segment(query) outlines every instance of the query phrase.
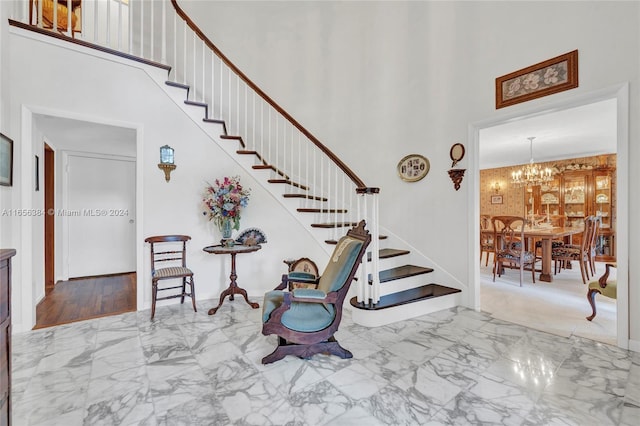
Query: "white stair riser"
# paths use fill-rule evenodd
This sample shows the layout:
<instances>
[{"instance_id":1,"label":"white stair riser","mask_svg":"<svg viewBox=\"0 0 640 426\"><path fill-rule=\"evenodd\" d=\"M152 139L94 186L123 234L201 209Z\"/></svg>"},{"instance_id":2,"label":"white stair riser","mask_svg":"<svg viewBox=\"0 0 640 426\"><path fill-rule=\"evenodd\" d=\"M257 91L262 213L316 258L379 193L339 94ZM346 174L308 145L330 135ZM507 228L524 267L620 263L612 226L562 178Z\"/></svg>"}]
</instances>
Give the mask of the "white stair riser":
<instances>
[{"instance_id":1,"label":"white stair riser","mask_svg":"<svg viewBox=\"0 0 640 426\"><path fill-rule=\"evenodd\" d=\"M354 308L349 304L345 304L351 311L353 321L357 324L368 327L377 327L393 323L452 308L461 304L460 293L457 293L448 295L424 300L379 310L367 310Z\"/></svg>"},{"instance_id":2,"label":"white stair riser","mask_svg":"<svg viewBox=\"0 0 640 426\"><path fill-rule=\"evenodd\" d=\"M432 280L429 273L427 273L381 283L380 290L380 294L381 296L394 293L421 286L432 282Z\"/></svg>"}]
</instances>

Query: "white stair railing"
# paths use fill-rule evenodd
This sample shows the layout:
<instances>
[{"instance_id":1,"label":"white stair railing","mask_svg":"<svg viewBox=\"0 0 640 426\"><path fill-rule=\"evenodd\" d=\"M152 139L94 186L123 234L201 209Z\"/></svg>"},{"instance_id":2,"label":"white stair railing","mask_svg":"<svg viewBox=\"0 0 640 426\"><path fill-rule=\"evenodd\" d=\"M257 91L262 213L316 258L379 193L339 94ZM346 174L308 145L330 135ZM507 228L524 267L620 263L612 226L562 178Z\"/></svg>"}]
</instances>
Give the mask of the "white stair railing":
<instances>
[{"instance_id":1,"label":"white stair railing","mask_svg":"<svg viewBox=\"0 0 640 426\"><path fill-rule=\"evenodd\" d=\"M271 166L271 179L287 181L288 193L301 198L300 208L318 209L314 221L327 227L326 240L336 240L346 232L346 227L364 219L372 235L371 262L363 262L357 293L358 302L375 304L379 300L378 257L379 248L378 217L378 189L365 186L363 181L324 145L260 89L223 54L190 19L179 6L176 0L164 1L142 0L26 0L15 12L17 20L72 38L152 61L172 65L169 81L189 86L189 101L208 105L208 118L224 121L229 135L241 137L245 145L244 149L257 152L260 163ZM368 285L370 276L373 284Z\"/></svg>"}]
</instances>

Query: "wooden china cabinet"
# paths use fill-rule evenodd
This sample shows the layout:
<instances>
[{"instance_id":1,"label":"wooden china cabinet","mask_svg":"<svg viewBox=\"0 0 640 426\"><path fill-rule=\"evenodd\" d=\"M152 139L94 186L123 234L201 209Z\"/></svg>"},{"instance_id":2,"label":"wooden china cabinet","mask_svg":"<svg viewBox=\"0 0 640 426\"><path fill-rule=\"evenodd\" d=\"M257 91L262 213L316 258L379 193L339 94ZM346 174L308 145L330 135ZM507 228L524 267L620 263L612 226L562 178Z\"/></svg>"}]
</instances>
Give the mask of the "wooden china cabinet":
<instances>
[{"instance_id":1,"label":"wooden china cabinet","mask_svg":"<svg viewBox=\"0 0 640 426\"><path fill-rule=\"evenodd\" d=\"M17 252L13 249L0 249L0 346L0 425L11 425L11 316L10 308L11 306L11 259Z\"/></svg>"},{"instance_id":2,"label":"wooden china cabinet","mask_svg":"<svg viewBox=\"0 0 640 426\"><path fill-rule=\"evenodd\" d=\"M596 245L597 261L616 261L615 246L615 168L607 167L578 167L566 169L555 175L553 180L540 186L528 187L525 192L525 205L527 217L533 213L537 215L564 216L564 226L582 226L585 217L592 215L599 216L601 220L601 227L598 233ZM573 238L574 243L579 244L581 236L576 234Z\"/></svg>"}]
</instances>

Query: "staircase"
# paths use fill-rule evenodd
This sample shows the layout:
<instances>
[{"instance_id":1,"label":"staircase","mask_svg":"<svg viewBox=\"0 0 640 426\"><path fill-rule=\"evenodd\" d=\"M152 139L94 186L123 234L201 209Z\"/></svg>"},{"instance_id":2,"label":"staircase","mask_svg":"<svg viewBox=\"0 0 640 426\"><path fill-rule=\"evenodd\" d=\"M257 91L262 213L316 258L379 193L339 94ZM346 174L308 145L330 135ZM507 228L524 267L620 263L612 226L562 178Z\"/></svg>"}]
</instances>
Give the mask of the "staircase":
<instances>
[{"instance_id":1,"label":"staircase","mask_svg":"<svg viewBox=\"0 0 640 426\"><path fill-rule=\"evenodd\" d=\"M377 304L359 302L357 295L350 298L350 305L353 309L352 317L356 323L371 327L378 326L453 307L461 304L458 295L461 290L429 282L428 275L434 271L432 268L408 264L406 258L411 254L410 250L398 248L380 248L378 252L378 261L388 269L379 270L378 275L381 288L381 296ZM242 136L227 134L224 120L208 118L209 104L189 100L189 86L171 81L165 81L166 86L183 90L184 105L203 109L202 123L213 123L219 125L224 133L219 136L221 140L236 143L235 152L236 156L247 156L252 158L250 167L254 170L266 170L269 174L265 181L270 185L269 191L286 199L297 199L303 202L314 201L318 207L296 207L295 212L299 215L312 214L317 221L308 221L310 228L332 230L351 227L357 225L357 221L350 221L343 218L349 211L345 208L335 208L323 206L330 201L327 197L311 195L309 186L293 181L287 173L271 164L256 150L248 149ZM323 241L329 246L337 244L337 238L328 238ZM371 263L375 258L371 250L367 254L367 262ZM367 274L368 286L374 285L372 274ZM301 191L296 193L285 192L293 187ZM388 239L385 235L379 235L380 242ZM337 233L342 236L347 230L343 230ZM339 218L337 222L326 218Z\"/></svg>"},{"instance_id":2,"label":"staircase","mask_svg":"<svg viewBox=\"0 0 640 426\"><path fill-rule=\"evenodd\" d=\"M150 49L142 42L151 43L149 60L154 62L154 51L159 51L162 58L173 63L168 80L161 83L168 95L218 144L264 187L325 246L327 255L346 230L364 219L373 237L366 261L361 266L355 295L350 300L354 322L367 326L377 326L460 305L459 290L432 283L428 278L434 269L412 263L423 264L427 258L404 247L406 243L396 238L390 243L387 236L379 234L378 225L377 188L369 187L327 148L256 86L215 47L180 8L176 1L172 0L173 9L163 2L161 7L146 12L158 17L158 22L162 22L162 34L166 39L154 45L153 35L139 35L142 53ZM85 45L89 42L54 33L56 38ZM129 11L129 17L145 14L141 2L139 12ZM132 43L127 43L129 50L124 55L132 56ZM13 20L12 25L30 27ZM131 0L129 4L133 9L138 3Z\"/></svg>"}]
</instances>

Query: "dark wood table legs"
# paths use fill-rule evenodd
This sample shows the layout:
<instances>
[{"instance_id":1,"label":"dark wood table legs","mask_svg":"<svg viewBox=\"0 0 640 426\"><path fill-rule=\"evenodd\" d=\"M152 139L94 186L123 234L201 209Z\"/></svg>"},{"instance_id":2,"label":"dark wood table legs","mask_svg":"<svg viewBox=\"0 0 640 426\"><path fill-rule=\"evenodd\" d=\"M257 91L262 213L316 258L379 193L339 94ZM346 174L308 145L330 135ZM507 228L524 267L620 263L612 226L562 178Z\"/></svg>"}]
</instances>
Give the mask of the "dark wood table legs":
<instances>
[{"instance_id":1,"label":"dark wood table legs","mask_svg":"<svg viewBox=\"0 0 640 426\"><path fill-rule=\"evenodd\" d=\"M236 281L237 277L236 268L236 253L230 253L231 257L231 266L230 283L228 288L221 293L218 306L209 310L207 315L214 315L224 302L225 297L229 296L229 300L232 301L234 300L234 295L239 294L243 296L247 304L248 304L254 309L259 308L259 304L254 302L250 302L247 296L247 292L243 289L238 286Z\"/></svg>"}]
</instances>

